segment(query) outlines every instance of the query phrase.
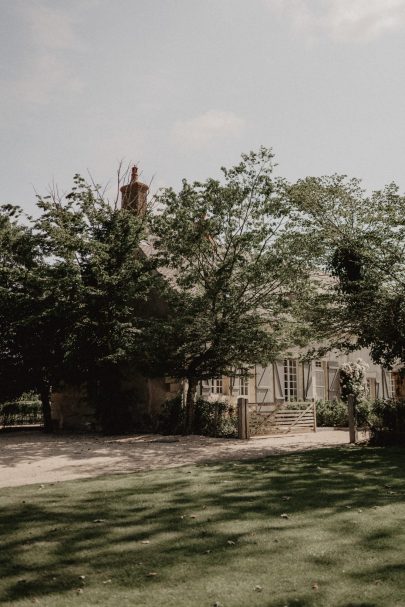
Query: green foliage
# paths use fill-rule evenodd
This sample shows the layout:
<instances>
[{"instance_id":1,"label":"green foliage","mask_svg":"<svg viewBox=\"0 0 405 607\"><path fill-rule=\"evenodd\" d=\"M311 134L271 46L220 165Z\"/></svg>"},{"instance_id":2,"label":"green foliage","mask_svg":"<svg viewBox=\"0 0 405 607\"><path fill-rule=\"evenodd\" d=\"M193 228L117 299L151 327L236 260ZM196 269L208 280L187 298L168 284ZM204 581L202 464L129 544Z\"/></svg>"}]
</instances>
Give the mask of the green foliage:
<instances>
[{"instance_id":1,"label":"green foliage","mask_svg":"<svg viewBox=\"0 0 405 607\"><path fill-rule=\"evenodd\" d=\"M201 399L197 399L196 405L195 422L196 433L208 436L234 438L238 436L238 422L236 409L225 402L219 401L212 402Z\"/></svg>"},{"instance_id":2,"label":"green foliage","mask_svg":"<svg viewBox=\"0 0 405 607\"><path fill-rule=\"evenodd\" d=\"M339 366L339 379L341 391L341 398L346 404L350 395L354 396L354 401L356 406L364 399L366 391L366 372L368 365L360 359L355 362L346 362Z\"/></svg>"},{"instance_id":3,"label":"green foliage","mask_svg":"<svg viewBox=\"0 0 405 607\"><path fill-rule=\"evenodd\" d=\"M165 402L161 410L158 421L158 431L164 434L182 434L184 430L185 418L185 413L181 396L178 396Z\"/></svg>"},{"instance_id":4,"label":"green foliage","mask_svg":"<svg viewBox=\"0 0 405 607\"><path fill-rule=\"evenodd\" d=\"M372 438L374 442L383 444L394 443L405 443L405 401L392 399L377 399L373 405L371 420L371 428Z\"/></svg>"},{"instance_id":5,"label":"green foliage","mask_svg":"<svg viewBox=\"0 0 405 607\"><path fill-rule=\"evenodd\" d=\"M42 407L41 402L37 397L31 400L26 400L23 398L21 399L0 404L0 426L8 426L34 424L43 423Z\"/></svg>"},{"instance_id":6,"label":"green foliage","mask_svg":"<svg viewBox=\"0 0 405 607\"><path fill-rule=\"evenodd\" d=\"M38 388L37 368L37 352L34 345L39 346L38 331L43 322L42 317L42 280L44 267L39 238L35 233L32 226L19 208L11 205L5 205L0 208L0 402L18 397L25 391ZM34 328L32 319L39 319Z\"/></svg>"},{"instance_id":7,"label":"green foliage","mask_svg":"<svg viewBox=\"0 0 405 607\"><path fill-rule=\"evenodd\" d=\"M236 410L228 404L224 402L210 402L198 397L196 401L195 422L195 433L208 436L219 437L237 437L237 431L238 423ZM159 419L159 423L158 430L165 434L180 434L184 432L186 420L186 415L185 408L182 403L182 398L179 396L169 401L166 401Z\"/></svg>"},{"instance_id":8,"label":"green foliage","mask_svg":"<svg viewBox=\"0 0 405 607\"><path fill-rule=\"evenodd\" d=\"M331 347L335 346L353 350L365 347L369 349L375 362L390 367L398 361L405 362L405 265L404 261L405 223L405 197L400 195L396 185L392 184L367 196L358 180L334 175L330 177L310 178L299 181L288 190L288 195L297 214L297 222L302 226L302 233L313 256L314 264L323 274L307 303L304 316L309 325L308 332L315 340L329 340ZM331 273L334 279L325 280L325 271Z\"/></svg>"},{"instance_id":9,"label":"green foliage","mask_svg":"<svg viewBox=\"0 0 405 607\"><path fill-rule=\"evenodd\" d=\"M370 427L372 415L374 404L369 401L363 399L355 404L355 410L356 422L358 427Z\"/></svg>"},{"instance_id":10,"label":"green foliage","mask_svg":"<svg viewBox=\"0 0 405 607\"><path fill-rule=\"evenodd\" d=\"M317 401L316 405L317 417L317 426L322 427L348 427L348 414L347 403L340 401ZM363 400L356 404L356 422L359 427L367 427L371 424L372 409L372 405L367 401Z\"/></svg>"},{"instance_id":11,"label":"green foliage","mask_svg":"<svg viewBox=\"0 0 405 607\"><path fill-rule=\"evenodd\" d=\"M12 397L31 387L41 394L47 406L46 424L50 424L49 396L51 384L55 389L61 381L88 385L89 395L97 405L102 425L107 428L125 419L128 428L129 414L125 398L120 393L121 366L141 357L142 350L140 310L148 295L153 277L153 263L140 252L139 245L144 234L146 219L110 205L102 196L97 186L88 184L76 174L72 191L62 198L55 192L49 196L37 198L41 214L35 222L26 217L28 227L19 221L21 213L13 207L3 208L0 214L0 330L0 385L8 387L9 394L0 395L4 398Z\"/></svg>"},{"instance_id":12,"label":"green foliage","mask_svg":"<svg viewBox=\"0 0 405 607\"><path fill-rule=\"evenodd\" d=\"M47 266L49 283L62 295L62 302L57 303L58 321L65 313L69 320L69 326L64 338L64 367L80 377L84 374L92 374L94 370L112 366L128 358L128 354L136 350L137 335L139 331L138 310L140 302L145 301L149 289L150 275L149 262L139 252L139 244L144 232L144 220L129 211L115 208L100 196L98 188L87 184L80 176L75 175L73 190L62 201L47 197L39 199L38 203L43 213L35 225L42 237L43 246L51 261Z\"/></svg>"},{"instance_id":13,"label":"green foliage","mask_svg":"<svg viewBox=\"0 0 405 607\"><path fill-rule=\"evenodd\" d=\"M196 386L199 380L233 374L235 368L247 368L251 364L272 360L290 343L291 311L298 293L302 296L305 290L307 275L306 258L290 223L289 208L283 197L283 183L273 177L273 153L262 147L259 152L243 155L241 163L230 169L222 169L223 180L208 179L205 183L183 181L182 189L177 193L170 189L163 190L158 199L162 211L152 222L159 265L170 278L165 294L168 305L168 316L151 324L150 333L156 344L156 358L171 376L189 381L190 395L187 407L191 412Z\"/></svg>"},{"instance_id":14,"label":"green foliage","mask_svg":"<svg viewBox=\"0 0 405 607\"><path fill-rule=\"evenodd\" d=\"M322 427L348 427L348 418L347 405L341 401L317 401L316 408L317 426Z\"/></svg>"}]
</instances>

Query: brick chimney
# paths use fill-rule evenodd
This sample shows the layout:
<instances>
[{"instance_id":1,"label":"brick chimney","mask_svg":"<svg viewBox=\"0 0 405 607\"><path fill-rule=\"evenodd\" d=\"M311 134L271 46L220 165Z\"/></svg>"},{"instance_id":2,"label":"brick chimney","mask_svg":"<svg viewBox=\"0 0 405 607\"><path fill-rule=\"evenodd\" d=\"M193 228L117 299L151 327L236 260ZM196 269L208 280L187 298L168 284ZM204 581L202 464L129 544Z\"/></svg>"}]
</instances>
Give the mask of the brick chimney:
<instances>
[{"instance_id":1,"label":"brick chimney","mask_svg":"<svg viewBox=\"0 0 405 607\"><path fill-rule=\"evenodd\" d=\"M121 208L130 210L139 215L144 215L147 207L147 196L149 188L147 185L138 181L138 167L132 166L131 177L130 183L121 187L120 190L122 195Z\"/></svg>"}]
</instances>

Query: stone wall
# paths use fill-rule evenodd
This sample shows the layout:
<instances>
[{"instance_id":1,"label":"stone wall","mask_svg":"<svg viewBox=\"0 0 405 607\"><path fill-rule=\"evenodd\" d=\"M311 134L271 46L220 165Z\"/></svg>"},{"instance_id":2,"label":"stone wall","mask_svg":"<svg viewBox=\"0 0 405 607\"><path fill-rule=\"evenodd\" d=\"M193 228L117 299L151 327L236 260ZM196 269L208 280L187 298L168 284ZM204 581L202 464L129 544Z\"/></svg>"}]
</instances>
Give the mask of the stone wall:
<instances>
[{"instance_id":1,"label":"stone wall","mask_svg":"<svg viewBox=\"0 0 405 607\"><path fill-rule=\"evenodd\" d=\"M180 386L173 381L169 382L162 378L148 379L135 370L128 371L122 382L122 391L117 397L116 409L119 416L120 414L119 406L124 407L121 412L126 421L123 431L128 427L128 432L137 432L154 431L159 414L165 401L175 397L179 392ZM54 428L56 430L101 431L101 426L95 408L88 399L85 387L65 386L64 389L52 394L51 411ZM112 413L114 413L114 403L111 403Z\"/></svg>"},{"instance_id":2,"label":"stone wall","mask_svg":"<svg viewBox=\"0 0 405 607\"><path fill-rule=\"evenodd\" d=\"M65 386L62 391L52 393L51 406L51 413L53 424L55 430L68 430L91 431L96 431L100 430L94 407L88 402L85 387Z\"/></svg>"}]
</instances>

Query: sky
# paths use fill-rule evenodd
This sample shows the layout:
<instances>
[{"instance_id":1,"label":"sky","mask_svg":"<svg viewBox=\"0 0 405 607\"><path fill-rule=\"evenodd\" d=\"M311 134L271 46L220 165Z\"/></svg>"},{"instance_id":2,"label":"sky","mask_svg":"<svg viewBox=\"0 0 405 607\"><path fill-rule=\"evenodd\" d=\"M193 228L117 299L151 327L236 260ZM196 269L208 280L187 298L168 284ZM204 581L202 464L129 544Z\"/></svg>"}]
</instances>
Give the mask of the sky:
<instances>
[{"instance_id":1,"label":"sky","mask_svg":"<svg viewBox=\"0 0 405 607\"><path fill-rule=\"evenodd\" d=\"M54 182L62 192L70 189L75 172L115 189L118 164L138 164L143 181L150 183L152 192L163 186L179 187L183 177L193 181L219 176L219 167L236 165L242 153L264 146L273 148L278 165L275 173L293 181L306 176L339 173L362 178L366 190L377 189L394 180L405 191L405 0L0 0L0 131L1 203L16 203L35 215L35 193L46 195Z\"/></svg>"}]
</instances>

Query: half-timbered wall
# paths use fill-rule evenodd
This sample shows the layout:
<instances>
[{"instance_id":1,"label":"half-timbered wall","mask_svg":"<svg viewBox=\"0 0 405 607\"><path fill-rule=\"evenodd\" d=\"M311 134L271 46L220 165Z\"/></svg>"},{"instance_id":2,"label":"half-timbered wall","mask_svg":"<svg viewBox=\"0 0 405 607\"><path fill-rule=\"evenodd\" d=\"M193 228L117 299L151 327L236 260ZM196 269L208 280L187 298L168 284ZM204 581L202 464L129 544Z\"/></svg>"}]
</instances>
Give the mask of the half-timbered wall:
<instances>
[{"instance_id":1,"label":"half-timbered wall","mask_svg":"<svg viewBox=\"0 0 405 607\"><path fill-rule=\"evenodd\" d=\"M296 402L324 400L335 400L340 398L339 366L345 362L355 362L360 358L369 365L366 375L368 392L371 399L393 397L405 392L405 384L396 373L390 372L373 363L366 349L357 352L346 354L331 352L320 360L316 360L303 362L299 360L299 351L294 352L285 358L276 361L265 366L257 365L251 368L249 377L246 381L247 395L245 387L241 392L241 381L239 377L223 378L222 385L222 393L218 393L216 380L201 382L200 395L204 397L220 395L232 402L236 403L239 397L248 398L248 403L256 403L262 407L267 405L288 402Z\"/></svg>"}]
</instances>

